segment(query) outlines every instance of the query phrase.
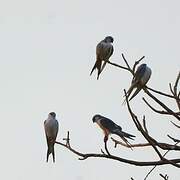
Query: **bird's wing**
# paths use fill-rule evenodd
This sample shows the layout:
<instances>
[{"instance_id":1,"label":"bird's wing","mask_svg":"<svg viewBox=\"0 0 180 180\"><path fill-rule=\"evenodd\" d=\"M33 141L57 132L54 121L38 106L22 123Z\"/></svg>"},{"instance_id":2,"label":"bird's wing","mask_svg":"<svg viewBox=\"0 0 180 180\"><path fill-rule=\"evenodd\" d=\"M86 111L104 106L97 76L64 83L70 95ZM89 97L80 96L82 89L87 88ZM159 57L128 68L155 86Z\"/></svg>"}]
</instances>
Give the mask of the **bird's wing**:
<instances>
[{"instance_id":1,"label":"bird's wing","mask_svg":"<svg viewBox=\"0 0 180 180\"><path fill-rule=\"evenodd\" d=\"M143 76L146 71L146 64L141 64L138 68L136 72L135 73L134 77L132 81L132 83L136 83L135 82L140 80Z\"/></svg>"},{"instance_id":2,"label":"bird's wing","mask_svg":"<svg viewBox=\"0 0 180 180\"><path fill-rule=\"evenodd\" d=\"M148 82L151 76L152 72L150 68L148 67L146 67L146 70L143 77L141 79L141 84L144 85Z\"/></svg>"},{"instance_id":3,"label":"bird's wing","mask_svg":"<svg viewBox=\"0 0 180 180\"><path fill-rule=\"evenodd\" d=\"M106 60L104 61L108 60L109 60L109 59L112 55L114 51L113 45L109 43L105 45L107 46L104 47L105 51L105 59L102 60Z\"/></svg>"},{"instance_id":4,"label":"bird's wing","mask_svg":"<svg viewBox=\"0 0 180 180\"><path fill-rule=\"evenodd\" d=\"M146 64L141 64L143 65L140 65L136 71L131 83L131 85L127 92L127 96L129 97L134 88L137 87L138 84L145 73L146 71Z\"/></svg>"},{"instance_id":5,"label":"bird's wing","mask_svg":"<svg viewBox=\"0 0 180 180\"><path fill-rule=\"evenodd\" d=\"M45 119L44 124L44 128L47 142L48 147L49 145L49 139L47 133L47 128L48 128L46 123L47 121Z\"/></svg>"},{"instance_id":6,"label":"bird's wing","mask_svg":"<svg viewBox=\"0 0 180 180\"><path fill-rule=\"evenodd\" d=\"M104 46L105 43L102 41L101 42L97 44L96 49L96 55L99 56L103 50Z\"/></svg>"},{"instance_id":7,"label":"bird's wing","mask_svg":"<svg viewBox=\"0 0 180 180\"><path fill-rule=\"evenodd\" d=\"M55 122L54 129L55 137L54 135L55 139L55 141L59 130L59 124L57 120Z\"/></svg>"},{"instance_id":8,"label":"bird's wing","mask_svg":"<svg viewBox=\"0 0 180 180\"><path fill-rule=\"evenodd\" d=\"M102 117L101 122L100 120L101 125L107 129L112 133L117 133L122 136L132 139L134 139L132 138L136 136L130 134L123 131L122 130L121 126L118 125L111 120L105 117Z\"/></svg>"},{"instance_id":9,"label":"bird's wing","mask_svg":"<svg viewBox=\"0 0 180 180\"><path fill-rule=\"evenodd\" d=\"M111 120L105 117L103 117L100 121L101 125L105 128L108 129L111 133L115 132L113 131L117 129L121 130L122 128L116 124Z\"/></svg>"},{"instance_id":10,"label":"bird's wing","mask_svg":"<svg viewBox=\"0 0 180 180\"><path fill-rule=\"evenodd\" d=\"M111 46L111 43L109 47L105 53L104 58L103 57L104 62L102 66L101 71L102 72L107 62L105 61L108 61L111 56L113 53L114 49L112 45Z\"/></svg>"},{"instance_id":11,"label":"bird's wing","mask_svg":"<svg viewBox=\"0 0 180 180\"><path fill-rule=\"evenodd\" d=\"M142 67L141 68L136 74L137 78L136 76L136 81L134 81L134 85L136 83L137 90L136 88L136 90L129 100L129 101L135 97L143 87L149 80L151 76L151 70L150 68L146 66L146 68Z\"/></svg>"},{"instance_id":12,"label":"bird's wing","mask_svg":"<svg viewBox=\"0 0 180 180\"><path fill-rule=\"evenodd\" d=\"M100 59L105 61L109 60L110 57L113 53L114 49L112 44L110 43L106 43L102 41L97 45L96 50L97 59Z\"/></svg>"}]
</instances>

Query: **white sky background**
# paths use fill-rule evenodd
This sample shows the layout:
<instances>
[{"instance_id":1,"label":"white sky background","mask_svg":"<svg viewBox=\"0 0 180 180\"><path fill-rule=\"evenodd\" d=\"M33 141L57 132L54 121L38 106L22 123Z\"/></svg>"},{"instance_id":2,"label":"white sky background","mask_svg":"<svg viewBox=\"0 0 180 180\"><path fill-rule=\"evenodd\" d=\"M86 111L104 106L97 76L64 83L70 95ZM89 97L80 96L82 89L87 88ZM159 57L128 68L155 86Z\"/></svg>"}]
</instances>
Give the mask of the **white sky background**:
<instances>
[{"instance_id":1,"label":"white sky background","mask_svg":"<svg viewBox=\"0 0 180 180\"><path fill-rule=\"evenodd\" d=\"M180 35L180 20L179 1L156 0L150 1L121 1L113 0L109 1L95 0L88 1L78 0L74 1L66 0L53 0L49 1L39 0L24 1L20 0L8 0L0 2L0 75L1 88L0 99L1 107L0 112L1 116L0 139L2 143L0 157L1 179L28 180L36 179L53 180L66 179L71 180L122 179L128 179L132 176L136 179L142 179L152 167L137 167L114 161L95 159L89 159L85 161L78 161L77 157L60 146L56 145L56 163L46 162L46 142L44 134L43 123L50 111L55 111L60 124L59 140L66 136L66 131L70 130L72 146L83 152L99 152L104 146L102 133L92 121L92 116L97 113L107 116L122 126L124 130L136 135L136 143L144 141L132 122L125 106L121 106L123 99L123 89L129 87L132 78L129 73L111 66L107 66L97 82L95 72L89 77L90 71L95 61L95 45L106 36L111 34L114 38L114 54L111 61L124 65L121 54L125 54L131 65L139 58L145 55L144 61L152 68L152 75L149 86L168 92L168 82L174 82L180 67ZM170 124L171 117L163 117L153 113L145 106L141 99L143 93L140 93L131 104L135 111L141 118L144 113L147 119L147 123L150 133L160 141L172 142L166 137L167 133L180 139L179 131ZM148 160L157 157L151 148L137 149L133 151L122 147L117 149L113 149L113 144L109 141L110 151L119 156L133 159ZM168 174L172 180L180 176L179 170L170 166L164 166L156 169L149 179L160 179L159 173ZM179 157L179 153L175 153L174 157ZM173 102L167 102L173 107Z\"/></svg>"}]
</instances>

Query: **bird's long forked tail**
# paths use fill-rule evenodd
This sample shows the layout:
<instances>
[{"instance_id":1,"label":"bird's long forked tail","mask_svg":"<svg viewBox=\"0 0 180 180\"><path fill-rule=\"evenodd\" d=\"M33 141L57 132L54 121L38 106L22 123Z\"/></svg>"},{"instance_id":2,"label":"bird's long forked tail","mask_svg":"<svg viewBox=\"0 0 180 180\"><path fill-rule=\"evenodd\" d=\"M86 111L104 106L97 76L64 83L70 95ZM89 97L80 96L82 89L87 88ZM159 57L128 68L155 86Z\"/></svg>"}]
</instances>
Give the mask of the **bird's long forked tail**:
<instances>
[{"instance_id":1,"label":"bird's long forked tail","mask_svg":"<svg viewBox=\"0 0 180 180\"><path fill-rule=\"evenodd\" d=\"M128 90L126 94L126 95L124 95L125 98L122 104L123 105L127 104L126 103L126 97L127 95L127 100L128 99L132 92L135 87L137 87L137 82L135 83L133 83ZM133 95L132 96L129 100L129 101L133 99L138 93L141 89L142 88L137 88Z\"/></svg>"},{"instance_id":2,"label":"bird's long forked tail","mask_svg":"<svg viewBox=\"0 0 180 180\"><path fill-rule=\"evenodd\" d=\"M93 72L97 67L98 72L97 79L98 81L99 77L99 76L101 72L101 67L102 61L98 59L97 59L90 73L91 76Z\"/></svg>"},{"instance_id":3,"label":"bird's long forked tail","mask_svg":"<svg viewBox=\"0 0 180 180\"><path fill-rule=\"evenodd\" d=\"M139 86L134 93L130 98L129 101L133 99L141 90L141 88Z\"/></svg>"},{"instance_id":4,"label":"bird's long forked tail","mask_svg":"<svg viewBox=\"0 0 180 180\"><path fill-rule=\"evenodd\" d=\"M132 149L133 151L132 146L128 141L126 138L128 138L132 140L134 140L134 138L135 136L125 132L121 131L116 131L118 132L113 133L117 135L126 143L127 147L131 148L131 151Z\"/></svg>"},{"instance_id":5,"label":"bird's long forked tail","mask_svg":"<svg viewBox=\"0 0 180 180\"><path fill-rule=\"evenodd\" d=\"M96 67L96 63L95 63L90 73L90 77L91 76Z\"/></svg>"},{"instance_id":6,"label":"bird's long forked tail","mask_svg":"<svg viewBox=\"0 0 180 180\"><path fill-rule=\"evenodd\" d=\"M135 85L132 84L128 90L126 94L126 95L122 96L125 98L122 104L123 105L127 104L126 103L126 97L127 95L127 100L128 99L130 95L133 90Z\"/></svg>"},{"instance_id":7,"label":"bird's long forked tail","mask_svg":"<svg viewBox=\"0 0 180 180\"><path fill-rule=\"evenodd\" d=\"M123 131L121 131L121 135L123 135L123 136L132 140L134 140L134 139L136 136L130 134Z\"/></svg>"},{"instance_id":8,"label":"bird's long forked tail","mask_svg":"<svg viewBox=\"0 0 180 180\"><path fill-rule=\"evenodd\" d=\"M47 155L46 162L48 162L49 156L52 152L53 161L55 164L55 157L54 144L53 145L49 145L47 151Z\"/></svg>"},{"instance_id":9,"label":"bird's long forked tail","mask_svg":"<svg viewBox=\"0 0 180 180\"><path fill-rule=\"evenodd\" d=\"M100 73L102 73L102 71L103 71L105 67L107 62L105 60L104 62L101 69Z\"/></svg>"}]
</instances>

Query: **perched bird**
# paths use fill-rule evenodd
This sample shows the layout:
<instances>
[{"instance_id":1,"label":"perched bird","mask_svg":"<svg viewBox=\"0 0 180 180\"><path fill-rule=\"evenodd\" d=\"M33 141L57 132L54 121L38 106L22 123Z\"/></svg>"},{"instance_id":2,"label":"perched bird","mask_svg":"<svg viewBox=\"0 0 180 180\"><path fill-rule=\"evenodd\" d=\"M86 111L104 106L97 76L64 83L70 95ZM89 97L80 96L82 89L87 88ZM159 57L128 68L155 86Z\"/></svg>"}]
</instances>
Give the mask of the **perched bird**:
<instances>
[{"instance_id":1,"label":"perched bird","mask_svg":"<svg viewBox=\"0 0 180 180\"><path fill-rule=\"evenodd\" d=\"M47 150L47 157L46 162L48 162L49 155L52 153L53 158L53 162L55 162L55 157L54 146L58 132L59 126L57 119L56 121L56 116L55 112L51 112L48 114L48 118L44 121L44 126L47 142L48 149Z\"/></svg>"},{"instance_id":2,"label":"perched bird","mask_svg":"<svg viewBox=\"0 0 180 180\"><path fill-rule=\"evenodd\" d=\"M135 87L136 89L136 90L129 100L129 101L135 97L139 92L146 84L149 80L151 76L152 71L151 70L146 64L141 64L137 69L131 83L131 85L128 91L127 92L127 96L128 98Z\"/></svg>"},{"instance_id":3,"label":"perched bird","mask_svg":"<svg viewBox=\"0 0 180 180\"><path fill-rule=\"evenodd\" d=\"M113 53L114 49L113 50L113 46L112 44L114 40L113 37L110 36L106 36L108 37L105 37L105 39L98 43L97 47L96 45L96 61L91 71L90 75L91 75L93 71L97 68L98 72L97 79L98 81L100 73L102 72L107 62ZM102 61L104 61L103 66L102 63ZM101 68L101 64L102 66Z\"/></svg>"},{"instance_id":4,"label":"perched bird","mask_svg":"<svg viewBox=\"0 0 180 180\"><path fill-rule=\"evenodd\" d=\"M125 138L128 138L134 140L133 138L135 137L135 136L122 131L122 128L118 125L116 124L111 120L105 117L98 114L96 114L92 119L93 123L97 123L99 126L103 131L105 136L104 137L104 142L106 143L110 134L115 134L119 136L127 145L127 146L131 147L131 146L127 139Z\"/></svg>"}]
</instances>

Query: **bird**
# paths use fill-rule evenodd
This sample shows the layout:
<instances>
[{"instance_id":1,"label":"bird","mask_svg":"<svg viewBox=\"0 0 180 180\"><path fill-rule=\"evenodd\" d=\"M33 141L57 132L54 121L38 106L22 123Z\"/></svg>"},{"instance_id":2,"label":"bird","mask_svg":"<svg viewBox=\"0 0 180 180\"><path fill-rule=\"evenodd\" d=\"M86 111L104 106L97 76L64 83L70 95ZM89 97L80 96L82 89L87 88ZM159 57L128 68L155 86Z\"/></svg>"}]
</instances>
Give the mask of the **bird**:
<instances>
[{"instance_id":1,"label":"bird","mask_svg":"<svg viewBox=\"0 0 180 180\"><path fill-rule=\"evenodd\" d=\"M96 47L96 61L90 73L90 76L97 67L98 72L97 79L98 81L100 73L102 72L107 62L112 55L114 50L113 46L112 44L114 40L112 36L107 36L107 37L98 43ZM102 66L102 64L103 60L104 62Z\"/></svg>"},{"instance_id":2,"label":"bird","mask_svg":"<svg viewBox=\"0 0 180 180\"><path fill-rule=\"evenodd\" d=\"M135 87L136 89L136 90L129 100L129 101L133 99L140 91L147 83L148 82L150 78L152 73L151 69L146 65L148 64L141 64L137 69L132 80L131 85L127 92L127 98L129 97Z\"/></svg>"},{"instance_id":3,"label":"bird","mask_svg":"<svg viewBox=\"0 0 180 180\"><path fill-rule=\"evenodd\" d=\"M55 162L55 155L54 146L58 132L59 128L59 124L57 120L56 119L56 114L55 112L51 112L48 114L48 118L44 121L44 128L47 142L48 150L47 148L47 153L46 162L48 162L49 156L52 152L53 162Z\"/></svg>"},{"instance_id":4,"label":"bird","mask_svg":"<svg viewBox=\"0 0 180 180\"><path fill-rule=\"evenodd\" d=\"M132 139L130 140L134 140L134 138L135 136L130 134L123 131L122 132L122 128L111 120L111 119L105 117L99 114L95 114L97 115L94 115L92 119L93 123L97 123L99 127L103 130L104 134L104 143L106 143L110 134L115 134L119 136L127 145L129 147L131 147L131 145L128 141L127 138Z\"/></svg>"}]
</instances>

